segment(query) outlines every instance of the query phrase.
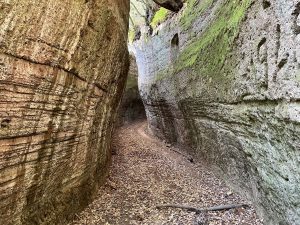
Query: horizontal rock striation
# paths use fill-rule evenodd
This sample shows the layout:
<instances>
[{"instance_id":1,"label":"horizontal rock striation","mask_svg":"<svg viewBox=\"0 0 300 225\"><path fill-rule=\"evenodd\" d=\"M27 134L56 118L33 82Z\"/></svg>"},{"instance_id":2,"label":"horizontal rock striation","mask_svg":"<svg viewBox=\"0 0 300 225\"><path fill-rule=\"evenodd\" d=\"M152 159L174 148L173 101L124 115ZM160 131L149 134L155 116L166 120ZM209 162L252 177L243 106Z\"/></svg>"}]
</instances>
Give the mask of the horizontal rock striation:
<instances>
[{"instance_id":1,"label":"horizontal rock striation","mask_svg":"<svg viewBox=\"0 0 300 225\"><path fill-rule=\"evenodd\" d=\"M129 1L107 0L92 1L80 0L73 1L63 0L41 0L37 1L17 0L0 1L0 201L0 224L31 224L61 224L79 210L92 198L95 187L104 180L110 160L110 144L113 122L126 79L128 64L127 40Z\"/></svg>"},{"instance_id":2,"label":"horizontal rock striation","mask_svg":"<svg viewBox=\"0 0 300 225\"><path fill-rule=\"evenodd\" d=\"M300 26L299 22L300 6L299 1L264 1L206 0L200 1L188 0L182 11L156 28L151 37L145 37L134 43L136 57L139 69L139 84L151 131L157 136L168 141L188 146L187 150L198 159L203 159L234 188L242 193L255 204L265 224L276 225L290 224L295 225L300 223L300 194L299 190L300 180L300 83L299 66Z\"/></svg>"}]
</instances>

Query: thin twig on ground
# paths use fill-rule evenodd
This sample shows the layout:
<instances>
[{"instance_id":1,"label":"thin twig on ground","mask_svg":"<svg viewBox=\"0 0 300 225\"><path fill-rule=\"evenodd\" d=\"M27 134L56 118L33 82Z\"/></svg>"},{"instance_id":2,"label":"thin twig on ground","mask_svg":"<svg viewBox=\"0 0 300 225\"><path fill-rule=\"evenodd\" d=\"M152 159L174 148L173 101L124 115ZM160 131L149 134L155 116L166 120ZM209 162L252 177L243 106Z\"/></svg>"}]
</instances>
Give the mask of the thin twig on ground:
<instances>
[{"instance_id":1,"label":"thin twig on ground","mask_svg":"<svg viewBox=\"0 0 300 225\"><path fill-rule=\"evenodd\" d=\"M207 208L197 208L189 206L174 204L167 204L165 205L160 205L156 206L157 209L168 208L176 208L185 209L188 211L199 213L201 212L216 211L226 210L243 207L249 207L249 205L245 204L237 204L225 205L215 206Z\"/></svg>"}]
</instances>

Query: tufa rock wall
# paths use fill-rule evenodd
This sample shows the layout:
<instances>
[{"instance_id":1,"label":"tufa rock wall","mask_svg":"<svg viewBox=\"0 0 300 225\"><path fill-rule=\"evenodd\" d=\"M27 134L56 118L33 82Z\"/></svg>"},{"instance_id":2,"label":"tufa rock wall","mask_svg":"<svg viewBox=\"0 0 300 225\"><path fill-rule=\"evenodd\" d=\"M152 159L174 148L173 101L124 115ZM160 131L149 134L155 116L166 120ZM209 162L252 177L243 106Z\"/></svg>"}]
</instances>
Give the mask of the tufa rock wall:
<instances>
[{"instance_id":1,"label":"tufa rock wall","mask_svg":"<svg viewBox=\"0 0 300 225\"><path fill-rule=\"evenodd\" d=\"M272 1L260 0L256 1L246 0L241 1L231 0L188 0L183 9L176 15L154 29L152 37L145 36L134 43L139 71L139 87L145 106L150 128L155 135L170 142L187 146L187 150L197 158L205 161L234 188L243 194L254 203L265 224L273 225L300 224L300 102L300 25L299 21L300 1L296 0L286 1L276 0Z\"/></svg>"},{"instance_id":2,"label":"tufa rock wall","mask_svg":"<svg viewBox=\"0 0 300 225\"><path fill-rule=\"evenodd\" d=\"M134 56L130 54L130 64L129 71L126 84L125 89L119 110L118 115L117 125L120 126L124 125L139 119L144 119L146 118L144 106L141 98L139 93L138 84L138 72L136 60Z\"/></svg>"},{"instance_id":3,"label":"tufa rock wall","mask_svg":"<svg viewBox=\"0 0 300 225\"><path fill-rule=\"evenodd\" d=\"M0 224L62 224L75 212L79 210L92 198L94 189L104 180L110 160L110 143L114 117L124 85L127 73L128 63L127 41L129 1L109 0L78 0L74 1L62 0L4 0L0 1L0 200Z\"/></svg>"}]
</instances>

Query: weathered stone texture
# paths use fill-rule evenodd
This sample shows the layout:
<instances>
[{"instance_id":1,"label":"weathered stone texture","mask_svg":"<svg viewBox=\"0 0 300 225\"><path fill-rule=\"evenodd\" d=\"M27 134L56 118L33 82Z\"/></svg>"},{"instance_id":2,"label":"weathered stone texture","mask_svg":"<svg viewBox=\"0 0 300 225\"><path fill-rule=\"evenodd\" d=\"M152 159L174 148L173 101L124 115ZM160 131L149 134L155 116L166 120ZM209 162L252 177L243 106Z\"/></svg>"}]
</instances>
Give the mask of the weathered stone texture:
<instances>
[{"instance_id":1,"label":"weathered stone texture","mask_svg":"<svg viewBox=\"0 0 300 225\"><path fill-rule=\"evenodd\" d=\"M255 204L265 223L271 225L300 224L300 125L300 90L299 67L300 25L299 20L300 2L295 0L287 1L276 0L266 1L205 0L201 1L188 0L183 10L153 31L153 35L134 43L139 70L140 91L145 105L150 128L157 136L172 142L189 146L189 150L195 157L206 160L230 185L244 194Z\"/></svg>"},{"instance_id":2,"label":"weathered stone texture","mask_svg":"<svg viewBox=\"0 0 300 225\"><path fill-rule=\"evenodd\" d=\"M109 0L78 0L74 1L62 0L0 0L0 201L0 224L65 224L64 220L85 205L93 195L93 190L105 177L110 159L110 139L116 110L125 82L128 64L127 40L129 1Z\"/></svg>"},{"instance_id":3,"label":"weathered stone texture","mask_svg":"<svg viewBox=\"0 0 300 225\"><path fill-rule=\"evenodd\" d=\"M146 119L145 111L143 103L139 93L138 84L138 70L136 60L134 56L130 54L130 65L126 84L124 92L121 103L119 109L118 116L117 125L120 126L124 125L139 119Z\"/></svg>"}]
</instances>

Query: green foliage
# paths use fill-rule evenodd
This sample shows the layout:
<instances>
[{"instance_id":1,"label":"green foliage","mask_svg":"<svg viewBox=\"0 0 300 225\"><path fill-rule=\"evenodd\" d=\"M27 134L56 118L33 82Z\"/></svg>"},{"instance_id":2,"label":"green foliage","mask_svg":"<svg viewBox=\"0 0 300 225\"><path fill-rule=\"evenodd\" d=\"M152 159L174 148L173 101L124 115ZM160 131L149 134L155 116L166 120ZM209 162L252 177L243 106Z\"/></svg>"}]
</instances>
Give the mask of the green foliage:
<instances>
[{"instance_id":1,"label":"green foliage","mask_svg":"<svg viewBox=\"0 0 300 225\"><path fill-rule=\"evenodd\" d=\"M150 24L152 27L153 28L154 28L160 24L161 23L165 21L169 13L170 12L166 9L162 7L160 7L160 8L155 14Z\"/></svg>"},{"instance_id":2,"label":"green foliage","mask_svg":"<svg viewBox=\"0 0 300 225\"><path fill-rule=\"evenodd\" d=\"M128 33L128 39L129 43L133 43L133 41L135 37L135 30L131 29L130 29Z\"/></svg>"}]
</instances>

